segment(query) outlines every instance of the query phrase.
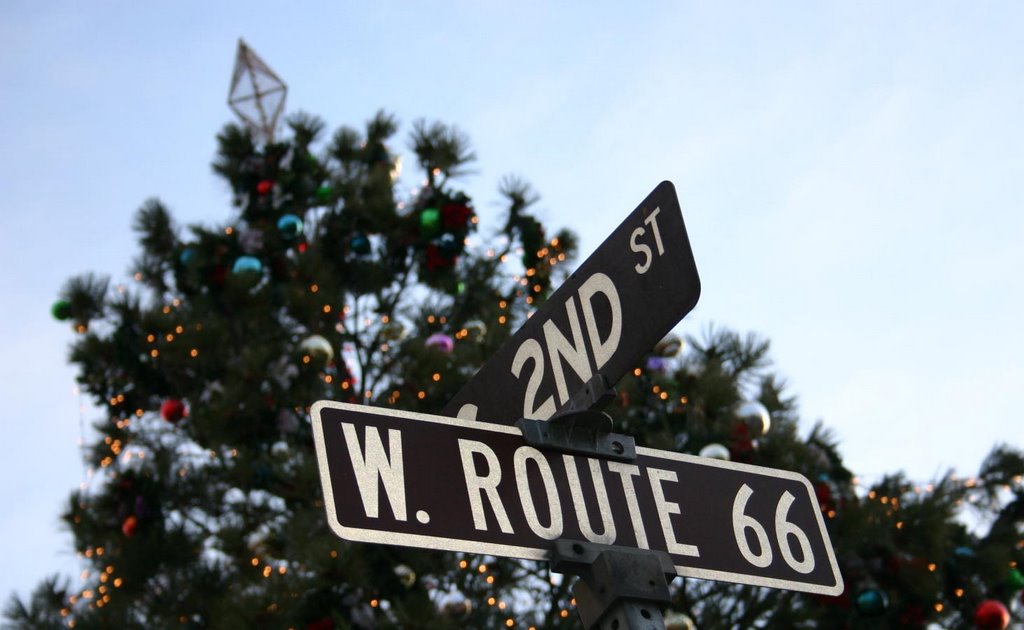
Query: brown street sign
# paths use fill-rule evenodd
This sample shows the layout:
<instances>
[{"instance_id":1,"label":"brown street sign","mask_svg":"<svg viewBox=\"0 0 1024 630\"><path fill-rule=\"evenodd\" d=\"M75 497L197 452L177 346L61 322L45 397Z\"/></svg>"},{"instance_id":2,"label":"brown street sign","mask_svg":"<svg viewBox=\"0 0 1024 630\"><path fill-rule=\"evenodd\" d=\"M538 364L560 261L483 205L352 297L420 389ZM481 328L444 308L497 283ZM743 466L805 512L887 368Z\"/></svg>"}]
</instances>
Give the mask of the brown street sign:
<instances>
[{"instance_id":1,"label":"brown street sign","mask_svg":"<svg viewBox=\"0 0 1024 630\"><path fill-rule=\"evenodd\" d=\"M556 540L565 539L668 552L678 575L832 595L842 593L843 583L813 488L806 478L795 473L638 447L635 461L623 462L537 450L525 442L518 427L327 401L317 402L312 409L314 434L329 525L337 535L347 540L541 560L547 560Z\"/></svg>"},{"instance_id":2,"label":"brown street sign","mask_svg":"<svg viewBox=\"0 0 1024 630\"><path fill-rule=\"evenodd\" d=\"M440 413L444 415L512 424L517 418L547 419L566 406L567 401L597 374L605 377L611 386L617 382L696 305L700 292L700 283L676 193L671 182L661 182L527 322L500 348Z\"/></svg>"}]
</instances>

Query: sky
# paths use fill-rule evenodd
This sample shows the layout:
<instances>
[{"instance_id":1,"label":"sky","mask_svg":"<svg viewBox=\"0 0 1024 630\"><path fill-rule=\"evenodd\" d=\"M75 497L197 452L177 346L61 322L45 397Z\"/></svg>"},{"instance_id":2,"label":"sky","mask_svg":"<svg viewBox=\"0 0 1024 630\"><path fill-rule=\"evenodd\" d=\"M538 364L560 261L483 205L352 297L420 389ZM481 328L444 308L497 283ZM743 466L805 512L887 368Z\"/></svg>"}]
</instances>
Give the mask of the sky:
<instances>
[{"instance_id":1,"label":"sky","mask_svg":"<svg viewBox=\"0 0 1024 630\"><path fill-rule=\"evenodd\" d=\"M80 440L98 413L77 395L67 352L75 333L48 314L66 278L91 270L127 283L136 244L130 221L142 202L156 195L171 208L180 224L225 222L230 216L228 187L210 172L217 131L233 118L226 101L237 41L241 36L288 84L287 110L320 114L331 127L359 126L381 108L396 114L405 133L419 117L453 123L470 136L479 159L474 174L463 181L486 225L499 219L498 181L505 174L521 174L542 194L538 213L549 228L570 227L580 235L582 261L662 179L675 184L703 286L699 305L676 329L699 337L711 324L770 338L775 368L798 398L805 431L819 418L835 432L848 467L867 481L900 469L923 483L951 469L970 476L996 442L1024 446L1021 395L1024 383L1024 124L1024 4L1008 2L707 2L561 2L292 2L286 11L267 3L39 3L22 0L0 6L0 412L5 446L0 471L0 539L6 546L0 594L26 593L45 575L77 572L71 539L58 520L69 494L84 478ZM406 158L408 186L418 178Z\"/></svg>"}]
</instances>

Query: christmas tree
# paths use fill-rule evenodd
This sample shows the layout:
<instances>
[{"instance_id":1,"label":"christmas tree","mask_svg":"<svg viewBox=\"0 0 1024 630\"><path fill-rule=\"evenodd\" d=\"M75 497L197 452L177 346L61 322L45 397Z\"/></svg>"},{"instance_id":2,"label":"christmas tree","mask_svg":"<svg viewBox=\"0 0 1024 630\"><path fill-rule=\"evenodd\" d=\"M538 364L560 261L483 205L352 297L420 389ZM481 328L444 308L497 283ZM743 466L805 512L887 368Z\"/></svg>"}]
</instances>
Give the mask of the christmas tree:
<instances>
[{"instance_id":1,"label":"christmas tree","mask_svg":"<svg viewBox=\"0 0 1024 630\"><path fill-rule=\"evenodd\" d=\"M107 280L88 274L69 281L52 313L79 331L71 353L82 387L102 409L84 454L95 473L89 486L72 494L63 514L84 568L80 583L48 579L27 600L11 599L4 614L13 627L579 628L569 585L543 563L340 541L327 528L308 410L316 400L329 399L431 413L439 410L563 279L576 249L571 232L549 233L530 211L538 196L522 180L508 177L499 187L506 204L496 227L482 226L471 199L455 185L474 157L466 138L450 125L414 123L409 143L424 181L407 199L397 192L396 119L380 112L359 131L345 126L326 139L324 122L310 115L292 115L283 138L262 137L253 127L228 125L219 135L214 171L230 185L234 210L223 225L179 228L161 201L146 201L134 220L141 248L129 286L112 290ZM1024 582L1019 564L1024 560L1024 454L1008 446L996 447L973 478L946 477L918 485L897 473L865 484L845 468L835 440L821 424L801 433L795 400L771 371L766 340L711 328L698 338L666 337L618 386L608 410L618 432L633 435L640 445L796 471L811 479L847 586L838 598L692 579L676 580L666 622L670 628L743 628L1006 627Z\"/></svg>"}]
</instances>

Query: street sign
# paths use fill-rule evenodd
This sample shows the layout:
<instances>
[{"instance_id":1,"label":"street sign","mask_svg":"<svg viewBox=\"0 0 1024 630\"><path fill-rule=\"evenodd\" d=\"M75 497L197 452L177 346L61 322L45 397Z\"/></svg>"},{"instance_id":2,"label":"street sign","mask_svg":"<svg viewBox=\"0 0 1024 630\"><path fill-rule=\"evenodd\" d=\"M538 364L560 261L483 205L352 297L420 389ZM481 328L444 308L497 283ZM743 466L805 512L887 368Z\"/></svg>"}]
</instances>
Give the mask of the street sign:
<instances>
[{"instance_id":1,"label":"street sign","mask_svg":"<svg viewBox=\"0 0 1024 630\"><path fill-rule=\"evenodd\" d=\"M523 326L510 338L444 408L441 415L511 424L518 418L549 419L595 375L603 375L612 386L628 371L635 369L639 360L696 305L700 292L700 283L675 190L671 182L660 183L654 190Z\"/></svg>"},{"instance_id":2,"label":"street sign","mask_svg":"<svg viewBox=\"0 0 1024 630\"><path fill-rule=\"evenodd\" d=\"M812 486L805 477L795 473L638 447L635 461L623 462L539 450L526 444L518 427L326 401L319 401L312 408L314 434L329 525L337 535L347 540L541 560L548 559L556 540L565 539L668 552L679 575L833 595L843 592L843 583Z\"/></svg>"}]
</instances>

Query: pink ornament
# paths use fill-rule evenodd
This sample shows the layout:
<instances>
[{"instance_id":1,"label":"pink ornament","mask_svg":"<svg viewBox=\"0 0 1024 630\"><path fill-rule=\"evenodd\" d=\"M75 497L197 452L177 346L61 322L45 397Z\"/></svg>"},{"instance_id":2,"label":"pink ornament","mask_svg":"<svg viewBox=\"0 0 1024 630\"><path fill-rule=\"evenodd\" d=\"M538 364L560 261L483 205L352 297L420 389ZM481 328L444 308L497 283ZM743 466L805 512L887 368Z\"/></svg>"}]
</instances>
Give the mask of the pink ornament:
<instances>
[{"instance_id":1,"label":"pink ornament","mask_svg":"<svg viewBox=\"0 0 1024 630\"><path fill-rule=\"evenodd\" d=\"M452 337L443 333L436 333L431 335L426 339L425 344L427 347L434 348L446 354L451 353L454 348L454 341Z\"/></svg>"}]
</instances>

